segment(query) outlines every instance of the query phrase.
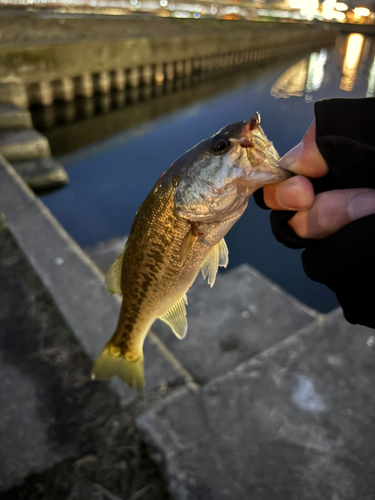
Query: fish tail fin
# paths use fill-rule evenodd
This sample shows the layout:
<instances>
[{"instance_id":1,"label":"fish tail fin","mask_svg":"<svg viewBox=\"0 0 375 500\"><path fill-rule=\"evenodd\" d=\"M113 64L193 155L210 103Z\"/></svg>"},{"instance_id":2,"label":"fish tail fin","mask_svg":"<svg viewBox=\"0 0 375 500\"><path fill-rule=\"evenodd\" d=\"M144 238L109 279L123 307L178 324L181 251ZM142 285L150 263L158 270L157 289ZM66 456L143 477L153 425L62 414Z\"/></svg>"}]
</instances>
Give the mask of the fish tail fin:
<instances>
[{"instance_id":1,"label":"fish tail fin","mask_svg":"<svg viewBox=\"0 0 375 500\"><path fill-rule=\"evenodd\" d=\"M144 378L144 362L143 353L141 350L138 357L132 356L132 359L127 359L126 353L121 352L119 348L115 348L109 342L103 350L95 362L92 372L92 379L107 380L114 376L117 376L123 380L130 388L136 388L140 393L143 389L145 383Z\"/></svg>"}]
</instances>

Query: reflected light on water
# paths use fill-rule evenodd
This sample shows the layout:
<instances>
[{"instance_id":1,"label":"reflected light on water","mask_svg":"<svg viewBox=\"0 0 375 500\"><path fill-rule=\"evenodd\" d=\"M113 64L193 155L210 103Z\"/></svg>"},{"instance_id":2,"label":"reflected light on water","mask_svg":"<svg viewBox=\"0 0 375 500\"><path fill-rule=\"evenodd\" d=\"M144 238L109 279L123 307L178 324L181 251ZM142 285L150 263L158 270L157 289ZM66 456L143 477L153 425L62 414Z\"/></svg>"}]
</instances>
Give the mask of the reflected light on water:
<instances>
[{"instance_id":1,"label":"reflected light on water","mask_svg":"<svg viewBox=\"0 0 375 500\"><path fill-rule=\"evenodd\" d=\"M305 100L309 102L312 98L311 93L320 89L324 78L324 69L327 59L327 51L324 49L322 49L319 54L315 52L311 54L309 64L305 89L306 93Z\"/></svg>"},{"instance_id":2,"label":"reflected light on water","mask_svg":"<svg viewBox=\"0 0 375 500\"><path fill-rule=\"evenodd\" d=\"M274 84L271 89L271 95L276 98L287 98L293 96L302 97L304 92L306 82L308 65L308 59L303 59L290 67L282 74Z\"/></svg>"},{"instance_id":3,"label":"reflected light on water","mask_svg":"<svg viewBox=\"0 0 375 500\"><path fill-rule=\"evenodd\" d=\"M301 97L305 93L305 101L311 101L312 97L311 93L320 89L324 78L324 69L327 59L327 51L323 49L318 53L314 52L310 56L309 60L304 59L293 65L284 72L273 85L271 89L271 95L276 98Z\"/></svg>"},{"instance_id":4,"label":"reflected light on water","mask_svg":"<svg viewBox=\"0 0 375 500\"><path fill-rule=\"evenodd\" d=\"M344 91L350 92L353 88L356 80L358 67L361 55L364 42L364 36L357 33L352 33L349 37L345 56L342 69L342 77L340 85L340 89Z\"/></svg>"},{"instance_id":5,"label":"reflected light on water","mask_svg":"<svg viewBox=\"0 0 375 500\"><path fill-rule=\"evenodd\" d=\"M366 97L374 97L375 93L375 56L369 71L368 84L366 93Z\"/></svg>"}]
</instances>

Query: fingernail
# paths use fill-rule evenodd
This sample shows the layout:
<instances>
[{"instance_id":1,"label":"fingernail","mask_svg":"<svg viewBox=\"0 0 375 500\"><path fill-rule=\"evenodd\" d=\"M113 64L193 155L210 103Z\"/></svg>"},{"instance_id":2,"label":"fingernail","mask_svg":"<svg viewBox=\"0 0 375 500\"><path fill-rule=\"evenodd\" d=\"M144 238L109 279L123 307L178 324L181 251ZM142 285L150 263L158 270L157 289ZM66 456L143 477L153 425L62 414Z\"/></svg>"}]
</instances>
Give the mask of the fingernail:
<instances>
[{"instance_id":1,"label":"fingernail","mask_svg":"<svg viewBox=\"0 0 375 500\"><path fill-rule=\"evenodd\" d=\"M304 147L304 143L302 141L294 147L281 158L278 164L281 167L289 170L298 159L301 155L303 151Z\"/></svg>"},{"instance_id":2,"label":"fingernail","mask_svg":"<svg viewBox=\"0 0 375 500\"><path fill-rule=\"evenodd\" d=\"M276 191L276 198L279 204L289 209L304 209L308 208L309 199L305 191L297 184L293 182L289 182L291 183L286 183Z\"/></svg>"},{"instance_id":3,"label":"fingernail","mask_svg":"<svg viewBox=\"0 0 375 500\"><path fill-rule=\"evenodd\" d=\"M368 190L352 197L349 203L348 208L348 213L352 221L368 215L375 214L375 190Z\"/></svg>"}]
</instances>

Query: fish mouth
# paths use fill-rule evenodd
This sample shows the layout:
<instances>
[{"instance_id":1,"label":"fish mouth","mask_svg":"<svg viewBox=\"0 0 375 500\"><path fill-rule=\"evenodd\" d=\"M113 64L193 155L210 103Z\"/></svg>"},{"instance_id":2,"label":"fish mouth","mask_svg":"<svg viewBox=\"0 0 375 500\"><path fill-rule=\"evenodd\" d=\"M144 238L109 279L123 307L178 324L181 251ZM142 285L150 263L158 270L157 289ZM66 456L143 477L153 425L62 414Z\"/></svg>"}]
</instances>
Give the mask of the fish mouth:
<instances>
[{"instance_id":1,"label":"fish mouth","mask_svg":"<svg viewBox=\"0 0 375 500\"><path fill-rule=\"evenodd\" d=\"M231 138L230 140L231 142L239 145L243 148L250 148L255 147L255 143L252 139L252 132L257 129L260 125L261 118L259 112L256 112L245 122L239 135L239 137Z\"/></svg>"},{"instance_id":2,"label":"fish mouth","mask_svg":"<svg viewBox=\"0 0 375 500\"><path fill-rule=\"evenodd\" d=\"M292 172L278 165L279 161L279 156L272 143L267 138L260 125L261 119L260 114L257 112L244 122L240 132L237 137L230 139L233 142L246 150L247 161L241 165L244 173L242 180L245 184L249 182L263 185L282 181L294 175Z\"/></svg>"}]
</instances>

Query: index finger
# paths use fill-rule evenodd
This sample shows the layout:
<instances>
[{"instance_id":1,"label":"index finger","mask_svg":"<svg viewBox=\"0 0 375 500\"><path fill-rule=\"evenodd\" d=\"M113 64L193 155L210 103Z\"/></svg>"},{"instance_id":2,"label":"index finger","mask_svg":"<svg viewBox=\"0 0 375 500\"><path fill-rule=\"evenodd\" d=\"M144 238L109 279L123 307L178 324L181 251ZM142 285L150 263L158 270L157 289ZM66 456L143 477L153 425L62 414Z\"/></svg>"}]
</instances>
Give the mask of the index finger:
<instances>
[{"instance_id":1,"label":"index finger","mask_svg":"<svg viewBox=\"0 0 375 500\"><path fill-rule=\"evenodd\" d=\"M315 140L316 129L315 119L305 134L301 142L283 156L279 162L279 166L292 171L293 173L311 178L316 178L321 177L328 173L328 166L322 155L320 153Z\"/></svg>"}]
</instances>

